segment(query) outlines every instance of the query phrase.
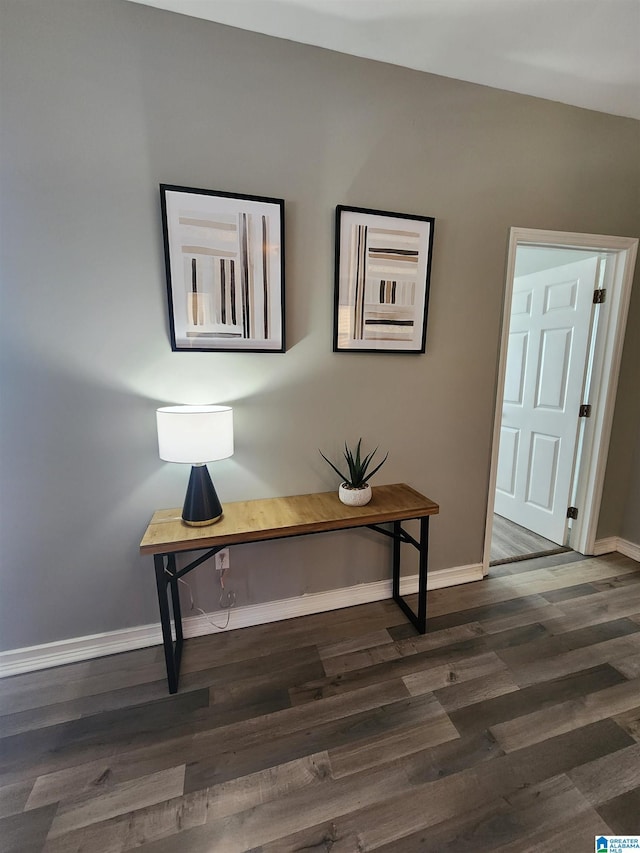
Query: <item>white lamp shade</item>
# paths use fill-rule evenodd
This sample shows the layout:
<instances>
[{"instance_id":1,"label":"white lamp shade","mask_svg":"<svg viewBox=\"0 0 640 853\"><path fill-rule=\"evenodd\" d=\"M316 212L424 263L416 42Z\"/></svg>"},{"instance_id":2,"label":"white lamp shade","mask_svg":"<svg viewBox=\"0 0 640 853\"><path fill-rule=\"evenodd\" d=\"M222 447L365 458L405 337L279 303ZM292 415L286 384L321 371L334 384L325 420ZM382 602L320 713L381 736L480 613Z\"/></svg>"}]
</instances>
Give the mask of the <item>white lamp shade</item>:
<instances>
[{"instance_id":1,"label":"white lamp shade","mask_svg":"<svg viewBox=\"0 0 640 853\"><path fill-rule=\"evenodd\" d=\"M212 405L203 406L172 406L159 408L156 414L160 458L166 461L191 464L201 464L230 457L234 452L233 437L233 415L231 407Z\"/></svg>"}]
</instances>

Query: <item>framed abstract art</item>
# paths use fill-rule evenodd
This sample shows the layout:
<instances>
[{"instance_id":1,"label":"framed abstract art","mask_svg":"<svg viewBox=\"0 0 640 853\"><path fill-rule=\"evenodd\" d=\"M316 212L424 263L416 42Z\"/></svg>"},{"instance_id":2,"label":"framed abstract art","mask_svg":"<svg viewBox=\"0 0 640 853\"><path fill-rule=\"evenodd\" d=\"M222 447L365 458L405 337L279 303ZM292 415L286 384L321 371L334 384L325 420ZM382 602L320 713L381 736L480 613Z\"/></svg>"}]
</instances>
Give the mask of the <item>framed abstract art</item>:
<instances>
[{"instance_id":1,"label":"framed abstract art","mask_svg":"<svg viewBox=\"0 0 640 853\"><path fill-rule=\"evenodd\" d=\"M425 353L429 287L434 226L434 218L342 206L336 208L336 241L334 327L334 351Z\"/></svg>"},{"instance_id":2,"label":"framed abstract art","mask_svg":"<svg viewBox=\"0 0 640 853\"><path fill-rule=\"evenodd\" d=\"M169 309L171 343L173 351L217 351L284 352L284 201L280 199L241 195L161 184L160 188Z\"/></svg>"}]
</instances>

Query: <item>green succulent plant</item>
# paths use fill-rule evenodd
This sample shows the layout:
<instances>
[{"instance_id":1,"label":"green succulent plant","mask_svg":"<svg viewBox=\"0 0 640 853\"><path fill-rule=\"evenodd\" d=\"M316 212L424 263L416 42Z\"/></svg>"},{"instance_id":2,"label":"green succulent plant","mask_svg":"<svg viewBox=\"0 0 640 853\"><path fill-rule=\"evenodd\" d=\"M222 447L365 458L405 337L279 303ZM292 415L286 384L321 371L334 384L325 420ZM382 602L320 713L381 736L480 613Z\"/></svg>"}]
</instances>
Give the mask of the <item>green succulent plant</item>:
<instances>
[{"instance_id":1,"label":"green succulent plant","mask_svg":"<svg viewBox=\"0 0 640 853\"><path fill-rule=\"evenodd\" d=\"M344 473L326 457L322 451L318 451L335 472L341 477L343 482L351 489L358 489L364 486L367 482L382 466L388 457L388 452L383 459L373 470L369 471L369 468L378 449L363 457L361 455L361 446L362 438L360 438L354 452L345 444L344 457L348 467L348 475Z\"/></svg>"}]
</instances>

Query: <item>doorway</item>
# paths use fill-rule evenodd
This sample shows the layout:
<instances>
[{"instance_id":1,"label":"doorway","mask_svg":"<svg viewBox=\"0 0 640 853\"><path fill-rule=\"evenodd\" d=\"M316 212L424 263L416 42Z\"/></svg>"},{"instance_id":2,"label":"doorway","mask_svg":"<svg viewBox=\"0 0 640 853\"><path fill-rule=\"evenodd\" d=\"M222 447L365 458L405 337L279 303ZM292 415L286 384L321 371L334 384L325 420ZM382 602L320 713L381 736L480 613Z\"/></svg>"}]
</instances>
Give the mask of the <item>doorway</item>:
<instances>
[{"instance_id":1,"label":"doorway","mask_svg":"<svg viewBox=\"0 0 640 853\"><path fill-rule=\"evenodd\" d=\"M593 552L609 435L637 244L635 239L511 229L495 412L492 460L483 570L487 573L489 565L572 548L586 554Z\"/></svg>"}]
</instances>

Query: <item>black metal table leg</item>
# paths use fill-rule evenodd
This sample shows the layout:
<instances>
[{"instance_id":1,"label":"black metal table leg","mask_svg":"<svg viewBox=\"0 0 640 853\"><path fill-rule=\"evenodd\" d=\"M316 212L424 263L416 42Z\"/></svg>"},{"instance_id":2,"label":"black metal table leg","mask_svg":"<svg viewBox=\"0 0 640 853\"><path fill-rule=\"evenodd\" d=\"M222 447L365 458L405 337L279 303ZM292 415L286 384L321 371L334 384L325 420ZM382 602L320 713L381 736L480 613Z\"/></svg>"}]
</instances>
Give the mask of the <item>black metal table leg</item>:
<instances>
[{"instance_id":1,"label":"black metal table leg","mask_svg":"<svg viewBox=\"0 0 640 853\"><path fill-rule=\"evenodd\" d=\"M397 521L393 523L393 555L392 592L392 596L397 602L400 597L400 556L402 529L401 522Z\"/></svg>"},{"instance_id":2,"label":"black metal table leg","mask_svg":"<svg viewBox=\"0 0 640 853\"><path fill-rule=\"evenodd\" d=\"M177 692L183 643L183 633L182 618L178 584L181 577L188 573L209 559L226 546L215 546L179 570L177 569L176 553L154 554L154 563L166 666L169 690L172 694ZM173 616L175 635L174 641L171 624L171 616ZM169 602L171 598L171 609Z\"/></svg>"},{"instance_id":3,"label":"black metal table leg","mask_svg":"<svg viewBox=\"0 0 640 853\"><path fill-rule=\"evenodd\" d=\"M421 634L426 633L427 610L427 584L428 562L429 530L429 517L426 516L420 519L420 537L419 560L419 581L418 604L418 623L416 627Z\"/></svg>"},{"instance_id":4,"label":"black metal table leg","mask_svg":"<svg viewBox=\"0 0 640 853\"><path fill-rule=\"evenodd\" d=\"M182 648L183 635L182 618L177 575L176 574L176 566L175 555L169 555L168 560L168 567L170 574L170 578L169 583L171 591L172 605L177 647Z\"/></svg>"},{"instance_id":5,"label":"black metal table leg","mask_svg":"<svg viewBox=\"0 0 640 853\"><path fill-rule=\"evenodd\" d=\"M182 623L175 563L175 555L166 555L167 563L165 568L165 555L154 555L154 563L161 622L166 667L169 692L173 694L177 692L183 640ZM169 602L169 585L171 589L171 595L176 637L175 644L173 640Z\"/></svg>"},{"instance_id":6,"label":"black metal table leg","mask_svg":"<svg viewBox=\"0 0 640 853\"><path fill-rule=\"evenodd\" d=\"M421 634L426 634L427 610L427 586L428 564L429 526L429 516L420 518L420 538L419 543L403 529L401 522L394 522L393 529L393 564L392 595L394 600L412 623ZM402 541L412 545L419 551L419 572L418 611L417 616L400 594L400 548Z\"/></svg>"}]
</instances>

